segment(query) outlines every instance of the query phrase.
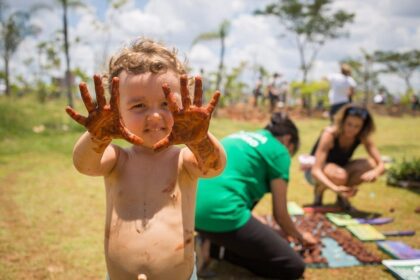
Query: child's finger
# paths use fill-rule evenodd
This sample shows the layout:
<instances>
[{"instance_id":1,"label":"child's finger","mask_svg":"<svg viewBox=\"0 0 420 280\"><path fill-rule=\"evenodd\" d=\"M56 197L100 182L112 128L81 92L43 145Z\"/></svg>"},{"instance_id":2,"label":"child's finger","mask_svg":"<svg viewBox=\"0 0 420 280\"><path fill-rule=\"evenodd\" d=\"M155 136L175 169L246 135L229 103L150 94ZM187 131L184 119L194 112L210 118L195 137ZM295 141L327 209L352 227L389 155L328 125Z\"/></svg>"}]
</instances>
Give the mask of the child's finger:
<instances>
[{"instance_id":1,"label":"child's finger","mask_svg":"<svg viewBox=\"0 0 420 280\"><path fill-rule=\"evenodd\" d=\"M172 144L173 138L172 134L170 134L170 135L161 140L153 146L153 148L155 151L159 151L167 147Z\"/></svg>"},{"instance_id":2,"label":"child's finger","mask_svg":"<svg viewBox=\"0 0 420 280\"><path fill-rule=\"evenodd\" d=\"M84 103L86 108L89 113L93 111L96 107L89 93L86 83L83 82L79 84L79 87L82 99Z\"/></svg>"},{"instance_id":3,"label":"child's finger","mask_svg":"<svg viewBox=\"0 0 420 280\"><path fill-rule=\"evenodd\" d=\"M202 97L203 93L202 88L202 80L200 76L196 76L195 79L194 99L193 103L195 106L200 107L202 106Z\"/></svg>"},{"instance_id":4,"label":"child's finger","mask_svg":"<svg viewBox=\"0 0 420 280\"><path fill-rule=\"evenodd\" d=\"M106 99L104 93L104 89L102 83L101 77L98 75L94 75L94 80L95 88L97 103L99 108L103 108L106 104Z\"/></svg>"},{"instance_id":5,"label":"child's finger","mask_svg":"<svg viewBox=\"0 0 420 280\"><path fill-rule=\"evenodd\" d=\"M162 89L164 93L166 99L167 99L170 111L173 113L179 112L179 108L174 94L166 83L162 85Z\"/></svg>"},{"instance_id":6,"label":"child's finger","mask_svg":"<svg viewBox=\"0 0 420 280\"><path fill-rule=\"evenodd\" d=\"M84 117L79 114L72 108L68 106L67 105L66 110L67 114L74 120L83 126L86 126L86 117Z\"/></svg>"},{"instance_id":7,"label":"child's finger","mask_svg":"<svg viewBox=\"0 0 420 280\"><path fill-rule=\"evenodd\" d=\"M110 105L111 109L116 110L114 109L119 110L119 79L118 77L114 77L112 80L112 88L111 92Z\"/></svg>"},{"instance_id":8,"label":"child's finger","mask_svg":"<svg viewBox=\"0 0 420 280\"><path fill-rule=\"evenodd\" d=\"M216 91L213 96L209 104L208 104L206 109L209 114L213 114L212 113L217 105L221 94L220 93L219 91Z\"/></svg>"},{"instance_id":9,"label":"child's finger","mask_svg":"<svg viewBox=\"0 0 420 280\"><path fill-rule=\"evenodd\" d=\"M188 80L187 75L182 75L180 79L181 90L182 104L184 110L188 110L191 104L191 100L189 96L188 84Z\"/></svg>"},{"instance_id":10,"label":"child's finger","mask_svg":"<svg viewBox=\"0 0 420 280\"><path fill-rule=\"evenodd\" d=\"M123 127L121 131L121 133L124 139L125 139L131 143L136 145L140 145L144 142L142 138L132 133L125 127Z\"/></svg>"}]
</instances>

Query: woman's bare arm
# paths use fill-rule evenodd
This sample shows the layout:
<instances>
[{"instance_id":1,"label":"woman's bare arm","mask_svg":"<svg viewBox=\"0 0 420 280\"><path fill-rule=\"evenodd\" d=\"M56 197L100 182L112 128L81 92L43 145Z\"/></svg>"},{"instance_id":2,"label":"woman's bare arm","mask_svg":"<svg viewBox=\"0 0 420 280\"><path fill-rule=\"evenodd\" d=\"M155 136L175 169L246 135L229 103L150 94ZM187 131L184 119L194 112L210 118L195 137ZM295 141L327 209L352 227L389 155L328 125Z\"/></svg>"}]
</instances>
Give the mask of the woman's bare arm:
<instances>
[{"instance_id":1,"label":"woman's bare arm","mask_svg":"<svg viewBox=\"0 0 420 280\"><path fill-rule=\"evenodd\" d=\"M321 136L315 154L315 162L312 168L312 176L323 185L336 192L338 187L327 177L323 171L324 166L325 166L328 153L331 149L333 145L334 137L331 131L324 131Z\"/></svg>"},{"instance_id":2,"label":"woman's bare arm","mask_svg":"<svg viewBox=\"0 0 420 280\"><path fill-rule=\"evenodd\" d=\"M313 245L317 243L316 239L311 235L307 233L299 231L291 219L287 209L287 182L281 179L275 179L270 182L272 196L273 210L273 214L274 218L279 225L286 234L286 235L291 237L297 240L301 243L305 245Z\"/></svg>"},{"instance_id":3,"label":"woman's bare arm","mask_svg":"<svg viewBox=\"0 0 420 280\"><path fill-rule=\"evenodd\" d=\"M380 155L379 151L373 141L369 138L366 139L361 142L364 144L366 150L369 155L375 162L376 163L375 168L362 174L362 179L365 181L372 181L384 173L385 169L385 167Z\"/></svg>"}]
</instances>

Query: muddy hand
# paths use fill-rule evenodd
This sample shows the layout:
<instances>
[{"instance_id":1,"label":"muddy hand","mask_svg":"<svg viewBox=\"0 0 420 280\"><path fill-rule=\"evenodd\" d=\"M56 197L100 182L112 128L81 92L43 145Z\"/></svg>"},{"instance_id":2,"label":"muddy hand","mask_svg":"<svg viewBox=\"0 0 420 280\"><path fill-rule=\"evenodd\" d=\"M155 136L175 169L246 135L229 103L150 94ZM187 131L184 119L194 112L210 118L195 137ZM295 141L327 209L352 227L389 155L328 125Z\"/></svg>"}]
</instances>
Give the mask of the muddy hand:
<instances>
[{"instance_id":1,"label":"muddy hand","mask_svg":"<svg viewBox=\"0 0 420 280\"><path fill-rule=\"evenodd\" d=\"M208 129L212 113L216 106L220 97L220 92L216 91L208 105L204 107L202 105L202 82L201 77L197 76L195 79L194 99L192 104L189 96L188 83L188 79L186 75L180 77L180 85L182 101L182 109L180 109L176 102L175 93L173 93L166 83L161 87L169 104L169 108L172 113L174 120L174 125L170 134L166 137L154 145L154 150L159 150L174 144L191 144L201 142L207 135Z\"/></svg>"},{"instance_id":2,"label":"muddy hand","mask_svg":"<svg viewBox=\"0 0 420 280\"><path fill-rule=\"evenodd\" d=\"M110 104L106 104L106 99L104 94L104 90L101 79L98 75L94 75L94 79L97 104L94 103L90 95L86 84L82 82L79 86L82 99L88 112L88 116L84 117L78 113L72 108L68 106L66 110L70 117L80 124L87 128L88 131L97 139L102 140L106 140L118 138L122 138L134 144L139 145L143 143L143 140L129 131L124 125L119 112L119 79L115 77L112 81L112 87Z\"/></svg>"}]
</instances>

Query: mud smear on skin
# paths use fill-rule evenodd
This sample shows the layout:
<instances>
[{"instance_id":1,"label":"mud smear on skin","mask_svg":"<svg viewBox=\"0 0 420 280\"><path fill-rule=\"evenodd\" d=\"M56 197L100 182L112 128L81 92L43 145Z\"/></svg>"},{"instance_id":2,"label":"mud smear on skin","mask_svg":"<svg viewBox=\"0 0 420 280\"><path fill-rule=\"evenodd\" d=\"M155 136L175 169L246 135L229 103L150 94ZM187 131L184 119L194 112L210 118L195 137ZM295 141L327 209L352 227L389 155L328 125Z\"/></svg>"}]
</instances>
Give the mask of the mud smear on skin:
<instances>
[{"instance_id":1,"label":"mud smear on skin","mask_svg":"<svg viewBox=\"0 0 420 280\"><path fill-rule=\"evenodd\" d=\"M185 247L193 242L194 232L191 230L184 230L185 234L186 238L185 238L184 242L175 247L175 251L177 251L185 248Z\"/></svg>"},{"instance_id":2,"label":"mud smear on skin","mask_svg":"<svg viewBox=\"0 0 420 280\"><path fill-rule=\"evenodd\" d=\"M162 190L162 193L166 193L170 194L170 199L175 203L178 199L178 194L175 190L176 185L176 181L172 181L174 182L170 182L168 186Z\"/></svg>"}]
</instances>

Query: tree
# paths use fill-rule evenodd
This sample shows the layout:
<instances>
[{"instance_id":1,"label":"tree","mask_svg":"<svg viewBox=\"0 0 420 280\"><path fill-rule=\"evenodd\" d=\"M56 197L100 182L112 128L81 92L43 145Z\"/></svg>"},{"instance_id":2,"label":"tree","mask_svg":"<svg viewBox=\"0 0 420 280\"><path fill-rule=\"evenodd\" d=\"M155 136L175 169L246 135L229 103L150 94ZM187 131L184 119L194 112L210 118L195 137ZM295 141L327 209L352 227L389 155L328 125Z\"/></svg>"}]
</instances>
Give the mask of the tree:
<instances>
[{"instance_id":1,"label":"tree","mask_svg":"<svg viewBox=\"0 0 420 280\"><path fill-rule=\"evenodd\" d=\"M71 76L71 64L70 47L68 29L68 12L69 8L86 7L82 0L55 0L56 5L58 5L62 10L62 19L63 29L61 30L63 39L64 51L66 65L65 63L66 68L65 73L66 89L66 93L68 101L69 106L73 107L72 83ZM43 8L50 9L52 8L47 5L43 5Z\"/></svg>"},{"instance_id":2,"label":"tree","mask_svg":"<svg viewBox=\"0 0 420 280\"><path fill-rule=\"evenodd\" d=\"M4 63L4 67L5 92L6 96L10 96L10 61L13 55L16 51L18 47L27 36L37 33L40 30L35 26L29 23L30 16L29 12L20 11L16 11L6 16L2 13L6 10L7 6L4 1L0 1L0 39L1 37L0 49L3 59Z\"/></svg>"},{"instance_id":3,"label":"tree","mask_svg":"<svg viewBox=\"0 0 420 280\"><path fill-rule=\"evenodd\" d=\"M66 69L65 73L66 81L67 92L68 104L69 106L73 107L73 98L71 89L72 87L71 80L70 59L70 55L69 48L70 48L68 36L68 11L69 7L80 7L85 5L80 1L76 0L56 0L60 2L62 8L63 14L62 18L63 24L64 51L65 53L66 65Z\"/></svg>"},{"instance_id":4,"label":"tree","mask_svg":"<svg viewBox=\"0 0 420 280\"><path fill-rule=\"evenodd\" d=\"M246 66L246 62L242 62L236 67L232 68L231 72L230 73L226 73L226 80L224 84L224 95L222 101L223 105L227 105L226 104L230 105L236 102L242 98L244 90L247 86L248 85L239 79L240 76L243 72Z\"/></svg>"},{"instance_id":5,"label":"tree","mask_svg":"<svg viewBox=\"0 0 420 280\"><path fill-rule=\"evenodd\" d=\"M221 45L220 49L219 64L217 75L216 84L216 89L220 89L220 85L222 80L222 75L224 66L225 44L225 39L229 31L230 26L230 22L228 20L224 20L219 26L217 31L203 33L197 36L193 41L192 46L201 41L204 41L220 39L220 43Z\"/></svg>"},{"instance_id":6,"label":"tree","mask_svg":"<svg viewBox=\"0 0 420 280\"><path fill-rule=\"evenodd\" d=\"M420 68L420 50L410 50L402 53L391 51L376 51L374 54L375 61L383 65L385 69L382 69L382 72L387 73L391 73L395 74L403 79L406 85L406 92L412 91L411 78L415 71Z\"/></svg>"},{"instance_id":7,"label":"tree","mask_svg":"<svg viewBox=\"0 0 420 280\"><path fill-rule=\"evenodd\" d=\"M340 62L350 65L352 69L353 76L358 83L362 84L363 88L364 95L363 100L363 105L367 106L370 99L371 95L375 88L379 87L380 84L378 78L380 71L374 69L373 64L375 63L374 59L375 59L373 54L369 53L365 50L361 48L362 57L357 59L352 58L346 59Z\"/></svg>"},{"instance_id":8,"label":"tree","mask_svg":"<svg viewBox=\"0 0 420 280\"><path fill-rule=\"evenodd\" d=\"M254 13L258 15L277 16L286 30L294 34L300 58L300 67L303 73L302 82L306 82L308 74L311 69L316 58L322 46L329 40L335 39L347 35L343 30L346 24L353 21L354 14L339 10L330 14L330 6L332 0L279 0L274 3L268 5L262 10L258 10Z\"/></svg>"}]
</instances>

